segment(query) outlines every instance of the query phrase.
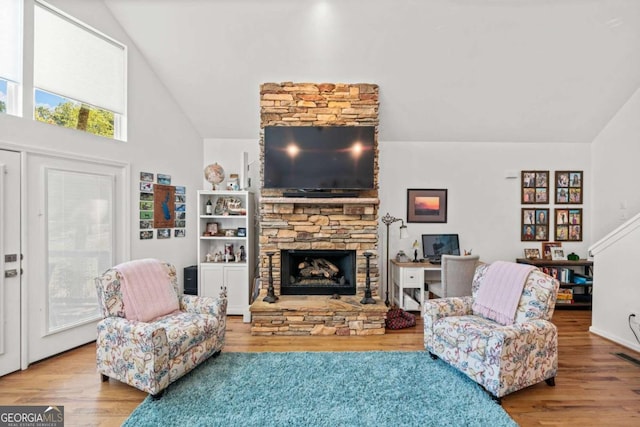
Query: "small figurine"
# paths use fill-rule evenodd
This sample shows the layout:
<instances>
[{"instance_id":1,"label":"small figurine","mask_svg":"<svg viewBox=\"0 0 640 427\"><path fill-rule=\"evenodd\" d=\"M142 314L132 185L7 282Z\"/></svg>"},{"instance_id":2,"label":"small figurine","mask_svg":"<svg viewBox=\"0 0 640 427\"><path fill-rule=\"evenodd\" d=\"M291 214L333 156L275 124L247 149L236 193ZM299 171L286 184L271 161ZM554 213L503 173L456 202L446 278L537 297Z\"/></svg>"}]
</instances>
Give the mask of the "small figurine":
<instances>
[{"instance_id":1,"label":"small figurine","mask_svg":"<svg viewBox=\"0 0 640 427\"><path fill-rule=\"evenodd\" d=\"M209 253L207 253L205 257L206 261L207 262L211 262L212 260L212 255Z\"/></svg>"}]
</instances>

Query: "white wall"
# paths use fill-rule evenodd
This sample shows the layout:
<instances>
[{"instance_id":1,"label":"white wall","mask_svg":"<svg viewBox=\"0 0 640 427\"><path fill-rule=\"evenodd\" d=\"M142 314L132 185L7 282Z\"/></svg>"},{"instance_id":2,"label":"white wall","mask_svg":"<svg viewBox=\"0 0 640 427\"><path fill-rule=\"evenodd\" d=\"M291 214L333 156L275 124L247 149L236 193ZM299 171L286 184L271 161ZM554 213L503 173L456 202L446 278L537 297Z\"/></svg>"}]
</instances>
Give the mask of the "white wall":
<instances>
[{"instance_id":1,"label":"white wall","mask_svg":"<svg viewBox=\"0 0 640 427\"><path fill-rule=\"evenodd\" d=\"M627 102L606 126L592 143L594 179L592 183L594 198L593 210L594 240L598 240L631 217L640 212L640 191L638 185L638 159L640 159L640 103L640 88L630 98Z\"/></svg>"},{"instance_id":2,"label":"white wall","mask_svg":"<svg viewBox=\"0 0 640 427\"><path fill-rule=\"evenodd\" d=\"M201 168L199 159L202 155L202 140L145 60L102 2L97 0L50 0L53 5L128 46L128 142L120 142L72 130L33 121L30 108L25 107L26 113L24 118L0 114L0 144L22 147L27 152L30 147L101 158L129 162L131 169L131 258L154 257L168 260L177 266L181 283L182 268L196 263L196 191L202 188ZM187 187L187 221L186 238L159 240L139 240L138 202L139 198L139 175L141 171L167 174L172 176L172 185L181 185ZM25 57L25 73L29 72L33 54L29 42L32 32L32 24L26 28ZM32 15L32 1L25 1L26 14ZM25 97L31 92L31 87L25 87ZM33 79L27 74L25 84Z\"/></svg>"},{"instance_id":3,"label":"white wall","mask_svg":"<svg viewBox=\"0 0 640 427\"><path fill-rule=\"evenodd\" d=\"M412 243L424 233L459 233L461 249L471 250L487 263L496 260L513 260L524 255L523 248L541 248L541 242L520 242L521 207L539 206L550 209L550 219L555 205L553 199L549 205L521 205L520 170L549 170L552 178L556 170L582 170L587 180L591 175L590 144L566 143L487 143L483 142L459 143L402 142L382 141L380 145L380 217L387 212L406 221L407 188L448 189L448 223L429 224L417 223L408 223L409 239L399 240L399 222L391 225L390 258L401 248L408 254L413 254ZM585 258L588 246L592 241L590 210L591 190L588 184L584 188L585 204L572 206L583 208L584 229L582 242L563 242L563 247ZM384 229L381 225L381 251L384 244ZM505 177L508 170L518 176L510 179Z\"/></svg>"},{"instance_id":4,"label":"white wall","mask_svg":"<svg viewBox=\"0 0 640 427\"><path fill-rule=\"evenodd\" d=\"M216 163L222 166L225 171L225 189L226 187L226 181L231 174L240 174L241 170L241 155L244 151L248 153L248 160L250 184L250 190L257 194L260 187L260 166L259 137L257 134L255 139L219 139L205 138L204 143L202 168L209 164ZM203 189L212 189L211 185L204 179L204 175L202 174Z\"/></svg>"},{"instance_id":5,"label":"white wall","mask_svg":"<svg viewBox=\"0 0 640 427\"><path fill-rule=\"evenodd\" d=\"M640 245L640 213L633 218L610 233L591 248L594 256L594 279L592 325L590 331L640 352L640 343L631 328L628 317L632 313L636 314L634 330L636 334L640 334L640 294L638 286L637 269L635 265L637 261L637 250Z\"/></svg>"},{"instance_id":6,"label":"white wall","mask_svg":"<svg viewBox=\"0 0 640 427\"><path fill-rule=\"evenodd\" d=\"M640 212L640 193L637 180L638 160L640 156L640 90L637 90L592 143L594 179L592 183L594 196L593 207L593 230L595 239L601 239L617 227ZM640 312L640 288L637 282L637 253L640 242L640 232L636 231L605 250L595 258L594 271L594 296L592 326L591 331L638 350L638 344L632 334L627 321L630 311Z\"/></svg>"}]
</instances>

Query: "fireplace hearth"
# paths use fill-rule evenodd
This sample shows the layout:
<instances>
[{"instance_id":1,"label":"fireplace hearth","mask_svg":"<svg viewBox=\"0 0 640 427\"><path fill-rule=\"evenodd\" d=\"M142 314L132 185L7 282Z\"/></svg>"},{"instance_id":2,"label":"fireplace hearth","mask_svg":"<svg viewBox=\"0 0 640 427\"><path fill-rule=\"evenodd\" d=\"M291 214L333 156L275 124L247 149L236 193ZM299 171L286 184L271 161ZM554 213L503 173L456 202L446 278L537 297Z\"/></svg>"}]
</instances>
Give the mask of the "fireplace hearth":
<instances>
[{"instance_id":1,"label":"fireplace hearth","mask_svg":"<svg viewBox=\"0 0 640 427\"><path fill-rule=\"evenodd\" d=\"M356 295L356 251L352 250L281 250L281 295Z\"/></svg>"}]
</instances>

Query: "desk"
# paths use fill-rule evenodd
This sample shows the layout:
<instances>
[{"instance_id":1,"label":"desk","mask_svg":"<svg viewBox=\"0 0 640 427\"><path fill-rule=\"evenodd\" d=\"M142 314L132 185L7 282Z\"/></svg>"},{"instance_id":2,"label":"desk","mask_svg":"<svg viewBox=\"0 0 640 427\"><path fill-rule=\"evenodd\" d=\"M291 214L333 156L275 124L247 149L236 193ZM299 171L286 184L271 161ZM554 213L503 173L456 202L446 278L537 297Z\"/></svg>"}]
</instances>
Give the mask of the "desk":
<instances>
[{"instance_id":1,"label":"desk","mask_svg":"<svg viewBox=\"0 0 640 427\"><path fill-rule=\"evenodd\" d=\"M441 282L441 265L430 264L429 262L399 262L395 260L390 260L390 301L398 307L410 311L420 311L425 300L425 280L428 279L429 283Z\"/></svg>"}]
</instances>

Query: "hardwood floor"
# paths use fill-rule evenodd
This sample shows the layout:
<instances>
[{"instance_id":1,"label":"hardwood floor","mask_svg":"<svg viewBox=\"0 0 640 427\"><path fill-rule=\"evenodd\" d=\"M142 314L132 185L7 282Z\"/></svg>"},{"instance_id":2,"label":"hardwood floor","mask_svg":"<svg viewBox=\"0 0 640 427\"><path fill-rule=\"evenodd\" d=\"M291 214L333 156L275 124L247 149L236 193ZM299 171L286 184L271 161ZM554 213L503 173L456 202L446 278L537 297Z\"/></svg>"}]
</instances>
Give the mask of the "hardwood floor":
<instances>
[{"instance_id":1,"label":"hardwood floor","mask_svg":"<svg viewBox=\"0 0 640 427\"><path fill-rule=\"evenodd\" d=\"M640 360L640 354L634 352L588 332L591 316L590 311L557 310L553 319L559 329L559 371L555 387L549 387L543 382L502 398L502 406L520 426L640 426L640 367L613 354L621 351ZM95 370L95 344L91 343L32 365L28 370L10 374L0 378L0 405L64 405L66 426L119 426L145 397L145 393L113 380L103 384ZM298 351L423 350L421 321L415 328L392 331L383 336L357 337L257 337L249 335L249 324L243 324L240 316L232 316L228 321L226 352ZM424 404L430 404L426 396Z\"/></svg>"}]
</instances>

